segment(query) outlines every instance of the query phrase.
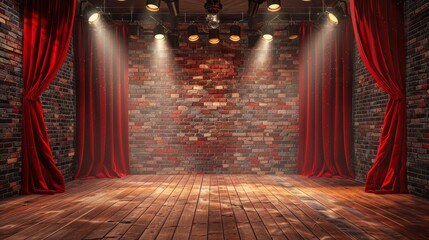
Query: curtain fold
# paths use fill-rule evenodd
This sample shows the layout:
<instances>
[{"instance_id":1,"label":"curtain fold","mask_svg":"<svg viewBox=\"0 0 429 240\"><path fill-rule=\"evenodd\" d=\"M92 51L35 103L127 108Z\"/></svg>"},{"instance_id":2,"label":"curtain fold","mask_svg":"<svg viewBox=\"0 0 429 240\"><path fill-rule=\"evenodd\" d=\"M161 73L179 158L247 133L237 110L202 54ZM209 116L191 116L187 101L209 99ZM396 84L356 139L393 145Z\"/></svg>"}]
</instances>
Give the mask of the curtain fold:
<instances>
[{"instance_id":1,"label":"curtain fold","mask_svg":"<svg viewBox=\"0 0 429 240\"><path fill-rule=\"evenodd\" d=\"M77 159L77 168L75 174L75 179L90 178L121 177L129 174L128 117L128 66L127 27L126 23L116 23L108 25L93 27L88 25L86 21L78 20L74 42L76 62L77 82Z\"/></svg>"},{"instance_id":2,"label":"curtain fold","mask_svg":"<svg viewBox=\"0 0 429 240\"><path fill-rule=\"evenodd\" d=\"M22 184L21 191L23 194L42 193L51 193L64 192L65 188L64 179L62 174L56 166L50 146L43 115L42 105L39 97L50 84L53 80L64 61L66 57L68 50L73 27L76 8L76 1L72 0L65 0L61 1L53 0L25 0L24 5L23 68L24 91L23 89L22 138L22 150L23 154L22 165Z\"/></svg>"},{"instance_id":3,"label":"curtain fold","mask_svg":"<svg viewBox=\"0 0 429 240\"><path fill-rule=\"evenodd\" d=\"M407 193L406 158L406 131L405 78L405 50L404 15L403 5L394 0L377 1L365 0L356 1L351 0L350 5L354 31L359 53L363 62L377 83L390 97L387 104L379 146L375 161L368 173L366 181L365 191L376 193Z\"/></svg>"},{"instance_id":4,"label":"curtain fold","mask_svg":"<svg viewBox=\"0 0 429 240\"><path fill-rule=\"evenodd\" d=\"M350 21L344 21L335 29L316 29L312 23L303 23L300 27L300 44L299 91L299 134L298 171L302 175L314 177L330 177L353 178L354 174L351 167L351 106L352 60L352 31Z\"/></svg>"}]
</instances>

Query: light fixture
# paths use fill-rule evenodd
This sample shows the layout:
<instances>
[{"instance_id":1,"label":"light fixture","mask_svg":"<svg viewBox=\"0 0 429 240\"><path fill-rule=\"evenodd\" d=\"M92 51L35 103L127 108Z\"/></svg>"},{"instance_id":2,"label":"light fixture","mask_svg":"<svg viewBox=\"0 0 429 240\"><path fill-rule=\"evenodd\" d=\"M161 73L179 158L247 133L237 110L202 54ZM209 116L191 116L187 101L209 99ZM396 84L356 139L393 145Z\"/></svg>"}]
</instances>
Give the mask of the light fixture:
<instances>
[{"instance_id":1,"label":"light fixture","mask_svg":"<svg viewBox=\"0 0 429 240\"><path fill-rule=\"evenodd\" d=\"M248 15L252 17L256 15L260 4L262 4L263 0L249 0L248 13Z\"/></svg>"},{"instance_id":2,"label":"light fixture","mask_svg":"<svg viewBox=\"0 0 429 240\"><path fill-rule=\"evenodd\" d=\"M292 25L288 25L286 31L287 29L287 35L288 39L293 40L298 38L299 36L299 26L295 24L290 24Z\"/></svg>"},{"instance_id":3,"label":"light fixture","mask_svg":"<svg viewBox=\"0 0 429 240\"><path fill-rule=\"evenodd\" d=\"M274 37L274 32L272 28L268 26L267 26L262 29L262 36L263 40L268 41L272 41Z\"/></svg>"},{"instance_id":4,"label":"light fixture","mask_svg":"<svg viewBox=\"0 0 429 240\"><path fill-rule=\"evenodd\" d=\"M218 17L218 14L207 14L208 27L212 29L218 28L219 26L220 21Z\"/></svg>"},{"instance_id":5,"label":"light fixture","mask_svg":"<svg viewBox=\"0 0 429 240\"><path fill-rule=\"evenodd\" d=\"M209 43L212 44L218 44L220 42L219 33L219 29L209 29Z\"/></svg>"},{"instance_id":6,"label":"light fixture","mask_svg":"<svg viewBox=\"0 0 429 240\"><path fill-rule=\"evenodd\" d=\"M271 12L276 12L280 11L281 7L281 3L280 0L267 0L267 10Z\"/></svg>"},{"instance_id":7,"label":"light fixture","mask_svg":"<svg viewBox=\"0 0 429 240\"><path fill-rule=\"evenodd\" d=\"M192 42L198 41L199 39L198 29L197 25L189 25L187 30L188 34L188 40Z\"/></svg>"},{"instance_id":8,"label":"light fixture","mask_svg":"<svg viewBox=\"0 0 429 240\"><path fill-rule=\"evenodd\" d=\"M241 30L240 26L236 25L231 25L230 28L230 35L229 39L232 41L236 42L240 41L241 37Z\"/></svg>"},{"instance_id":9,"label":"light fixture","mask_svg":"<svg viewBox=\"0 0 429 240\"><path fill-rule=\"evenodd\" d=\"M206 20L207 20L209 28L214 29L219 27L219 23L220 21L218 15L223 6L220 2L220 0L207 0L204 6L206 10L207 14Z\"/></svg>"},{"instance_id":10,"label":"light fixture","mask_svg":"<svg viewBox=\"0 0 429 240\"><path fill-rule=\"evenodd\" d=\"M347 4L345 1L341 0L336 2L331 9L327 10L326 13L327 20L329 24L334 26L338 25L339 21L345 19L347 16Z\"/></svg>"},{"instance_id":11,"label":"light fixture","mask_svg":"<svg viewBox=\"0 0 429 240\"><path fill-rule=\"evenodd\" d=\"M154 28L153 33L153 35L156 40L161 40L165 39L165 35L163 26L162 25L158 25Z\"/></svg>"},{"instance_id":12,"label":"light fixture","mask_svg":"<svg viewBox=\"0 0 429 240\"><path fill-rule=\"evenodd\" d=\"M90 3L87 1L82 1L80 7L80 16L87 20L89 24L96 24L101 18L101 11L95 7Z\"/></svg>"},{"instance_id":13,"label":"light fixture","mask_svg":"<svg viewBox=\"0 0 429 240\"><path fill-rule=\"evenodd\" d=\"M169 9L170 15L177 17L179 15L179 11L178 0L165 0L165 2L166 2Z\"/></svg>"},{"instance_id":14,"label":"light fixture","mask_svg":"<svg viewBox=\"0 0 429 240\"><path fill-rule=\"evenodd\" d=\"M158 12L159 10L160 4L160 0L147 0L146 5L146 9L149 11L154 12Z\"/></svg>"}]
</instances>

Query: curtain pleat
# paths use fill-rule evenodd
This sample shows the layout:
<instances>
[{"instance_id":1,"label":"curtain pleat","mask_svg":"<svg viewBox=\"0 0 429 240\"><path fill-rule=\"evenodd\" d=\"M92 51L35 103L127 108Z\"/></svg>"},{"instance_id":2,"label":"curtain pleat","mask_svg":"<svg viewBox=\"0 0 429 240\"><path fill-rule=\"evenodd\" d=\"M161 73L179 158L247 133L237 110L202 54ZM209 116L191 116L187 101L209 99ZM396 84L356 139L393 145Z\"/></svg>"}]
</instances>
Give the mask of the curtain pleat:
<instances>
[{"instance_id":1,"label":"curtain pleat","mask_svg":"<svg viewBox=\"0 0 429 240\"><path fill-rule=\"evenodd\" d=\"M354 174L351 167L351 83L353 78L352 73L352 56L351 52L352 32L350 21L344 21L335 29L316 29L312 23L303 23L300 28L300 44L299 91L299 135L298 172L303 175L313 177L330 177L353 178Z\"/></svg>"},{"instance_id":2,"label":"curtain pleat","mask_svg":"<svg viewBox=\"0 0 429 240\"><path fill-rule=\"evenodd\" d=\"M64 192L65 188L64 179L62 174L56 166L53 157L44 120L42 105L39 97L50 84L52 82L63 63L67 55L75 17L76 5L76 1L72 0L25 0L24 4L23 69L24 91L23 89L22 138L22 150L23 154L22 165L22 186L21 190L23 194L42 193L51 193Z\"/></svg>"}]
</instances>

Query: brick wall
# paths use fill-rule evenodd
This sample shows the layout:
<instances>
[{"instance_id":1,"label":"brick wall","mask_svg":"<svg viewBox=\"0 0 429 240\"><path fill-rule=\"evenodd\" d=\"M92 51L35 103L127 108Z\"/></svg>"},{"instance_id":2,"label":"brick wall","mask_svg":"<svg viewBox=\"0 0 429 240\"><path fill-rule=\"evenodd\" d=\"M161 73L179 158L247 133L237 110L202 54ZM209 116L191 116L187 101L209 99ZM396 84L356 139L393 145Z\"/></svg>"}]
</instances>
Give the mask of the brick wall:
<instances>
[{"instance_id":1,"label":"brick wall","mask_svg":"<svg viewBox=\"0 0 429 240\"><path fill-rule=\"evenodd\" d=\"M199 43L190 43L182 37L179 49L168 50L160 43L155 44L150 35L138 40L130 40L129 45L130 78L129 87L129 112L131 167L132 173L292 173L296 171L298 128L298 88L297 71L298 43L288 41L280 34L270 43L271 49L259 45L252 49L248 48L246 33L240 43L231 43L224 34L221 44L212 46L203 35ZM227 32L227 27L223 25L222 31Z\"/></svg>"},{"instance_id":2,"label":"brick wall","mask_svg":"<svg viewBox=\"0 0 429 240\"><path fill-rule=\"evenodd\" d=\"M407 97L408 154L408 175L409 189L412 193L424 196L429 197L429 79L429 6L429 2L425 0L407 0L406 5L407 50L407 83L406 85Z\"/></svg>"},{"instance_id":3,"label":"brick wall","mask_svg":"<svg viewBox=\"0 0 429 240\"><path fill-rule=\"evenodd\" d=\"M23 1L14 0L12 1L0 1L0 199L12 196L18 194L20 189L20 170L22 157L21 146L21 137L22 131L21 121L22 107L21 109L23 83L22 76L22 48L23 26ZM68 58L61 69L57 77L42 96L42 101L44 108L44 114L54 156L57 164L63 173L67 181L71 179L72 163L73 157L75 114L73 63L73 55L70 47Z\"/></svg>"},{"instance_id":4,"label":"brick wall","mask_svg":"<svg viewBox=\"0 0 429 240\"><path fill-rule=\"evenodd\" d=\"M428 34L429 4L426 0L410 1L405 2L407 41L406 45L407 57L407 75L406 79L408 140L408 181L410 193L429 197L429 103L429 85L428 81L429 63ZM354 145L355 149L354 156L354 167L357 179L363 181L376 156L385 108L388 98L387 94L379 88L356 53L354 91Z\"/></svg>"},{"instance_id":5,"label":"brick wall","mask_svg":"<svg viewBox=\"0 0 429 240\"><path fill-rule=\"evenodd\" d=\"M22 19L23 7L21 1L1 1L0 4L0 97L0 199L19 193L20 173L19 171L21 158L21 99L23 84L22 77L22 35L23 23Z\"/></svg>"}]
</instances>

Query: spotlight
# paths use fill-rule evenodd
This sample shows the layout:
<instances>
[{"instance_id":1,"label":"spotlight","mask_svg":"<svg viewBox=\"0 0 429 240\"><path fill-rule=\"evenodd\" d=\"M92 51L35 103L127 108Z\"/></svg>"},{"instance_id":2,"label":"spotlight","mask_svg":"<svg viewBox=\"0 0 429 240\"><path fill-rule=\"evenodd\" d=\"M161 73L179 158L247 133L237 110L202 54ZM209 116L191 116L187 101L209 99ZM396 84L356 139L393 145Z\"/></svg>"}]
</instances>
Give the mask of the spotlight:
<instances>
[{"instance_id":1,"label":"spotlight","mask_svg":"<svg viewBox=\"0 0 429 240\"><path fill-rule=\"evenodd\" d=\"M219 21L218 14L207 14L207 19L209 28L214 29L219 27L220 19Z\"/></svg>"},{"instance_id":2,"label":"spotlight","mask_svg":"<svg viewBox=\"0 0 429 240\"><path fill-rule=\"evenodd\" d=\"M287 33L288 39L293 40L298 38L299 36L299 26L295 24L292 24L287 27Z\"/></svg>"},{"instance_id":3,"label":"spotlight","mask_svg":"<svg viewBox=\"0 0 429 240\"><path fill-rule=\"evenodd\" d=\"M178 0L165 0L166 4L167 3L169 10L170 14L173 16L177 17L179 15L179 11Z\"/></svg>"},{"instance_id":4,"label":"spotlight","mask_svg":"<svg viewBox=\"0 0 429 240\"><path fill-rule=\"evenodd\" d=\"M157 40L161 40L165 39L165 35L163 26L161 25L157 25L153 31L154 38Z\"/></svg>"},{"instance_id":5,"label":"spotlight","mask_svg":"<svg viewBox=\"0 0 429 240\"><path fill-rule=\"evenodd\" d=\"M267 10L271 12L275 12L280 11L281 7L281 3L280 0L267 0Z\"/></svg>"},{"instance_id":6,"label":"spotlight","mask_svg":"<svg viewBox=\"0 0 429 240\"><path fill-rule=\"evenodd\" d=\"M160 0L147 0L146 5L146 9L149 11L154 12L158 12L159 10L160 4Z\"/></svg>"},{"instance_id":7,"label":"spotlight","mask_svg":"<svg viewBox=\"0 0 429 240\"><path fill-rule=\"evenodd\" d=\"M214 44L218 44L220 42L219 33L219 29L209 29L209 43Z\"/></svg>"},{"instance_id":8,"label":"spotlight","mask_svg":"<svg viewBox=\"0 0 429 240\"><path fill-rule=\"evenodd\" d=\"M81 7L81 16L87 20L89 24L96 24L101 18L101 11L96 8L91 4L88 2L82 2Z\"/></svg>"},{"instance_id":9,"label":"spotlight","mask_svg":"<svg viewBox=\"0 0 429 240\"><path fill-rule=\"evenodd\" d=\"M274 37L274 32L272 28L267 26L262 29L262 36L263 40L268 41L272 41Z\"/></svg>"},{"instance_id":10,"label":"spotlight","mask_svg":"<svg viewBox=\"0 0 429 240\"><path fill-rule=\"evenodd\" d=\"M346 2L341 0L341 1L336 2L332 8L326 12L327 19L329 24L334 26L338 24L340 20L342 20L346 18L347 16L347 4Z\"/></svg>"},{"instance_id":11,"label":"spotlight","mask_svg":"<svg viewBox=\"0 0 429 240\"><path fill-rule=\"evenodd\" d=\"M189 25L187 30L188 34L188 40L192 42L198 41L199 39L198 29L197 25Z\"/></svg>"},{"instance_id":12,"label":"spotlight","mask_svg":"<svg viewBox=\"0 0 429 240\"><path fill-rule=\"evenodd\" d=\"M230 36L229 38L230 40L235 42L240 41L241 37L241 30L240 26L236 25L232 25L230 28Z\"/></svg>"}]
</instances>

